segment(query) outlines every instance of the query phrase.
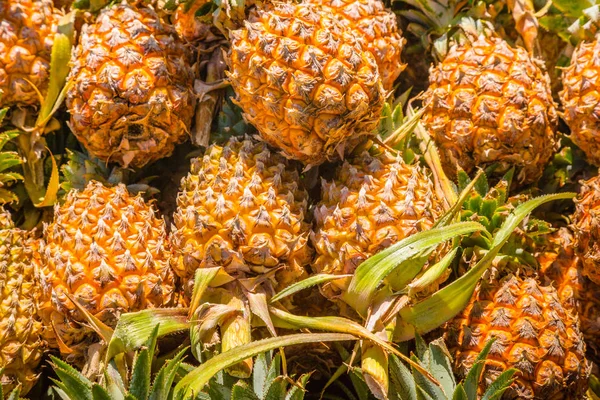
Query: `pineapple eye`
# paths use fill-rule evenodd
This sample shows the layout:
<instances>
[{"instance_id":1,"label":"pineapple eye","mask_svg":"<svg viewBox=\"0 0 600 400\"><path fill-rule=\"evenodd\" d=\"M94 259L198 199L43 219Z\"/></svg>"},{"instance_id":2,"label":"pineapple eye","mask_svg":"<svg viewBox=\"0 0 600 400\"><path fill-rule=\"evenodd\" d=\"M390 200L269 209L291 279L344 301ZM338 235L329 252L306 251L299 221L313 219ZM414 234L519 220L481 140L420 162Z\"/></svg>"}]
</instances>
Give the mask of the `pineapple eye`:
<instances>
[{"instance_id":1,"label":"pineapple eye","mask_svg":"<svg viewBox=\"0 0 600 400\"><path fill-rule=\"evenodd\" d=\"M143 137L144 129L143 125L137 124L129 124L127 130L127 134L129 138L134 138L132 139L140 138L142 135Z\"/></svg>"}]
</instances>

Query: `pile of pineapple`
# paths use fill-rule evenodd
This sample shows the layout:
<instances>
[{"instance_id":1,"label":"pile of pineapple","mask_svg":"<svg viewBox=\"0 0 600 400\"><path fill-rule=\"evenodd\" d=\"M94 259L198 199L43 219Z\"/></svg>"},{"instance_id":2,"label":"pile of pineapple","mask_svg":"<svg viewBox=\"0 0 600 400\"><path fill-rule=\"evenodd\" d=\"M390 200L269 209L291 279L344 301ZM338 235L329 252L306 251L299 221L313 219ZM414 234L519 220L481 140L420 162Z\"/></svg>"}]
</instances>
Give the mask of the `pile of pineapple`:
<instances>
[{"instance_id":1,"label":"pile of pineapple","mask_svg":"<svg viewBox=\"0 0 600 400\"><path fill-rule=\"evenodd\" d=\"M42 399L298 399L318 397L352 399L600 399L600 382L596 377L600 355L600 49L596 33L600 7L593 0L557 1L537 9L533 1L383 0L0 0L0 397Z\"/></svg>"}]
</instances>

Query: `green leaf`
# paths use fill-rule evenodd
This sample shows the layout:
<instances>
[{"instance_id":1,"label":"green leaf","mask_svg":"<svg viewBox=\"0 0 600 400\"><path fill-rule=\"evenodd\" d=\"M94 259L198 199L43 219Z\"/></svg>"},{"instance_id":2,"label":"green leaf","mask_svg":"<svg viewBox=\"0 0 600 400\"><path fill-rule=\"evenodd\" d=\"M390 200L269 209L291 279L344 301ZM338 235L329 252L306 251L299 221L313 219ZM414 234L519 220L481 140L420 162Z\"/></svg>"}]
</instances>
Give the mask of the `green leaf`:
<instances>
[{"instance_id":1,"label":"green leaf","mask_svg":"<svg viewBox=\"0 0 600 400\"><path fill-rule=\"evenodd\" d=\"M6 400L20 400L21 389L22 388L18 387L14 389L13 389Z\"/></svg>"},{"instance_id":2,"label":"green leaf","mask_svg":"<svg viewBox=\"0 0 600 400\"><path fill-rule=\"evenodd\" d=\"M116 364L113 359L108 365L104 373L104 386L109 393L111 399L116 400L123 400L127 392L123 378L119 372L117 368Z\"/></svg>"},{"instance_id":3,"label":"green leaf","mask_svg":"<svg viewBox=\"0 0 600 400\"><path fill-rule=\"evenodd\" d=\"M409 368L408 368L402 363L398 357L391 355L389 360L390 376L390 398L396 398L400 400L417 400L417 391L413 376Z\"/></svg>"},{"instance_id":4,"label":"green leaf","mask_svg":"<svg viewBox=\"0 0 600 400\"><path fill-rule=\"evenodd\" d=\"M278 352L273 359L269 367L265 381L265 392L268 391L268 388L275 380L280 374L281 368L281 356Z\"/></svg>"},{"instance_id":5,"label":"green leaf","mask_svg":"<svg viewBox=\"0 0 600 400\"><path fill-rule=\"evenodd\" d=\"M477 400L477 392L479 383L483 369L485 365L485 361L494 342L497 338L493 338L487 342L484 347L478 355L464 380L464 389L466 393L468 400Z\"/></svg>"},{"instance_id":6,"label":"green leaf","mask_svg":"<svg viewBox=\"0 0 600 400\"><path fill-rule=\"evenodd\" d=\"M350 376L354 391L360 400L367 400L371 398L371 392L367 384L360 368L352 368L349 376Z\"/></svg>"},{"instance_id":7,"label":"green leaf","mask_svg":"<svg viewBox=\"0 0 600 400\"><path fill-rule=\"evenodd\" d=\"M303 400L305 396L305 392L304 387L305 388L311 375L310 373L305 373L300 377L296 383L290 390L286 396L284 400Z\"/></svg>"},{"instance_id":8,"label":"green leaf","mask_svg":"<svg viewBox=\"0 0 600 400\"><path fill-rule=\"evenodd\" d=\"M288 383L283 376L277 376L274 380L273 379L267 389L266 396L265 394L264 400L284 400L287 393L287 389Z\"/></svg>"},{"instance_id":9,"label":"green leaf","mask_svg":"<svg viewBox=\"0 0 600 400\"><path fill-rule=\"evenodd\" d=\"M187 315L188 310L181 308L169 308L165 309L150 309L137 312L122 314L115 329L108 347L106 359L109 360L117 354L133 350L142 346L150 335L156 326L159 325L158 332L159 337L189 329L191 324L188 320Z\"/></svg>"},{"instance_id":10,"label":"green leaf","mask_svg":"<svg viewBox=\"0 0 600 400\"><path fill-rule=\"evenodd\" d=\"M453 394L452 400L469 400L469 397L468 399L467 394L461 382L456 388Z\"/></svg>"},{"instance_id":11,"label":"green leaf","mask_svg":"<svg viewBox=\"0 0 600 400\"><path fill-rule=\"evenodd\" d=\"M456 255L458 248L455 248L444 256L440 261L429 268L422 274L408 285L408 290L409 296L415 293L417 293L429 287L437 281L440 277L450 266Z\"/></svg>"},{"instance_id":12,"label":"green leaf","mask_svg":"<svg viewBox=\"0 0 600 400\"><path fill-rule=\"evenodd\" d=\"M234 385L231 392L231 400L262 400L262 397L258 397L256 393L254 393L252 389L248 384L243 381L240 381Z\"/></svg>"},{"instance_id":13,"label":"green leaf","mask_svg":"<svg viewBox=\"0 0 600 400\"><path fill-rule=\"evenodd\" d=\"M447 286L441 289L426 299L411 306L402 308L399 313L402 323L397 324L394 340L402 341L411 339L414 335L415 331L419 333L426 333L436 328L456 315L466 306L480 277L489 266L513 232L527 215L540 205L552 201L563 199L570 199L574 197L575 193L559 193L561 194L547 195L532 199L518 206L512 213L508 215L504 223L494 236L491 249L486 254L476 265L465 274Z\"/></svg>"},{"instance_id":14,"label":"green leaf","mask_svg":"<svg viewBox=\"0 0 600 400\"><path fill-rule=\"evenodd\" d=\"M274 303L305 289L311 287L325 283L334 280L346 278L353 276L351 274L347 275L321 274L317 274L310 277L290 285L278 293L270 299L270 303Z\"/></svg>"},{"instance_id":15,"label":"green leaf","mask_svg":"<svg viewBox=\"0 0 600 400\"><path fill-rule=\"evenodd\" d=\"M366 315L368 307L375 292L383 280L399 265L423 251L436 246L446 240L465 234L485 229L477 222L460 222L441 228L435 228L428 231L417 233L406 238L376 254L360 264L356 270L347 292L343 294L343 299L362 315ZM417 273L419 271L410 271L409 275Z\"/></svg>"},{"instance_id":16,"label":"green leaf","mask_svg":"<svg viewBox=\"0 0 600 400\"><path fill-rule=\"evenodd\" d=\"M428 355L429 358L427 370L432 373L436 380L440 383L447 398L449 398L454 391L456 386L454 375L450 361L450 355L444 344L443 340L439 339L430 343Z\"/></svg>"},{"instance_id":17,"label":"green leaf","mask_svg":"<svg viewBox=\"0 0 600 400\"><path fill-rule=\"evenodd\" d=\"M151 382L151 368L154 350L156 346L156 342L158 334L159 324L156 324L150 336L146 345L146 348L140 351L136 359L133 369L129 392L135 397L139 399L147 399L149 395Z\"/></svg>"},{"instance_id":18,"label":"green leaf","mask_svg":"<svg viewBox=\"0 0 600 400\"><path fill-rule=\"evenodd\" d=\"M253 380L253 389L257 396L263 398L267 380L268 368L268 364L270 361L270 356L268 361L267 358L270 353L262 353L257 355L253 369L252 382Z\"/></svg>"},{"instance_id":19,"label":"green leaf","mask_svg":"<svg viewBox=\"0 0 600 400\"><path fill-rule=\"evenodd\" d=\"M333 334L329 333L321 334L302 334L274 337L252 342L238 347L225 353L220 354L210 359L195 369L178 382L175 388L174 395L174 400L189 399L196 393L200 392L208 382L217 372L263 352L295 344L356 340L356 336L345 334Z\"/></svg>"},{"instance_id":20,"label":"green leaf","mask_svg":"<svg viewBox=\"0 0 600 400\"><path fill-rule=\"evenodd\" d=\"M91 391L92 384L88 379L75 369L63 361L51 355L51 358L54 370L60 381L54 381L60 389L61 389L72 399L89 400L93 400L92 389Z\"/></svg>"},{"instance_id":21,"label":"green leaf","mask_svg":"<svg viewBox=\"0 0 600 400\"><path fill-rule=\"evenodd\" d=\"M115 400L115 399L111 397L107 391L101 386L95 383L92 387L92 395L94 400Z\"/></svg>"},{"instance_id":22,"label":"green leaf","mask_svg":"<svg viewBox=\"0 0 600 400\"><path fill-rule=\"evenodd\" d=\"M431 398L436 400L441 399L447 399L446 395L441 387L434 384L417 370L412 367L412 372L417 387L418 393L422 395L426 394L425 398L431 397ZM417 357L413 355L412 359L415 363L419 361ZM427 369L427 364L423 366Z\"/></svg>"},{"instance_id":23,"label":"green leaf","mask_svg":"<svg viewBox=\"0 0 600 400\"><path fill-rule=\"evenodd\" d=\"M165 363L158 373L154 381L148 400L169 400L174 380L182 363L182 361L188 348L186 347L179 352L174 358Z\"/></svg>"},{"instance_id":24,"label":"green leaf","mask_svg":"<svg viewBox=\"0 0 600 400\"><path fill-rule=\"evenodd\" d=\"M513 382L513 375L518 371L515 369L510 369L503 372L488 388L480 400L500 400L503 394L510 386Z\"/></svg>"},{"instance_id":25,"label":"green leaf","mask_svg":"<svg viewBox=\"0 0 600 400\"><path fill-rule=\"evenodd\" d=\"M60 104L61 95L64 90L66 79L69 72L69 64L71 56L71 51L74 40L74 14L69 14L61 18L54 36L51 54L51 59L48 89L40 110L36 124L38 126L44 126Z\"/></svg>"}]
</instances>

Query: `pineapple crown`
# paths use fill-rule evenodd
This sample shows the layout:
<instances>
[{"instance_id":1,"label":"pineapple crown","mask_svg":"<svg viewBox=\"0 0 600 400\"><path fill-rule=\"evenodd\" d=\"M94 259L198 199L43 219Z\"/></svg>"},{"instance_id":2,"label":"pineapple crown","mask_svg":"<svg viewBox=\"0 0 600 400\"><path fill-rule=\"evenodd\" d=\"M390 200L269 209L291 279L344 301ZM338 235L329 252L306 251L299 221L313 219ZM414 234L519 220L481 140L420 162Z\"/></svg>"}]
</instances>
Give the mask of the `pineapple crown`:
<instances>
[{"instance_id":1,"label":"pineapple crown","mask_svg":"<svg viewBox=\"0 0 600 400\"><path fill-rule=\"evenodd\" d=\"M13 169L24 162L17 152L13 151L2 151L5 146L12 140L18 137L21 132L17 130L8 130L0 133L0 204L10 203L18 200L18 198L14 191L9 188L19 181L23 181L23 176L19 173L15 172ZM0 110L0 126L2 126L3 121L8 111L8 107Z\"/></svg>"},{"instance_id":2,"label":"pineapple crown","mask_svg":"<svg viewBox=\"0 0 600 400\"><path fill-rule=\"evenodd\" d=\"M160 326L156 325L146 343L134 354L132 368L127 368L127 363L114 359L110 362L97 382L92 381L75 368L58 358L51 356L52 366L58 378L53 389L61 399L78 400L90 399L99 400L120 398L134 400L167 400L173 398L174 383L192 371L194 367L184 362L185 355L189 348L180 349L170 360L164 362L157 372L153 374L153 366L159 359L155 357ZM299 400L304 399L304 389L311 374L304 374L296 381L282 374L282 359L280 354L273 356L272 352L266 352L257 356L251 379L240 379L232 377L222 370L212 379L202 392L193 397L199 400L240 400L245 399L262 400L280 398ZM18 399L18 391L14 394Z\"/></svg>"},{"instance_id":3,"label":"pineapple crown","mask_svg":"<svg viewBox=\"0 0 600 400\"><path fill-rule=\"evenodd\" d=\"M477 221L486 228L486 232L477 232L463 239L461 244L464 249L462 258L470 263L478 261L484 253L492 247L492 243L490 239L502 225L517 206L528 200L529 196L525 194L520 194L508 196L514 170L510 170L495 186L491 187L484 173L478 178L470 195L465 201L461 213L461 221ZM493 263L495 268L512 270L534 269L538 266L536 259L533 255L546 234L552 231L551 225L547 222L530 216L522 221L520 225L511 235L496 257ZM466 173L460 171L458 175L458 183L461 191L472 182Z\"/></svg>"},{"instance_id":4,"label":"pineapple crown","mask_svg":"<svg viewBox=\"0 0 600 400\"><path fill-rule=\"evenodd\" d=\"M600 4L595 0L553 0L551 6L545 14L539 18L539 24L548 31L557 34L564 41L572 45L577 45L580 41L593 39L597 35L600 22Z\"/></svg>"},{"instance_id":5,"label":"pineapple crown","mask_svg":"<svg viewBox=\"0 0 600 400\"><path fill-rule=\"evenodd\" d=\"M488 4L488 2L476 0L469 1L449 0L400 0L404 3L414 8L397 12L408 21L406 30L421 39L421 45L426 49L431 49L434 56L438 61L443 60L450 46L454 43L464 43L482 34L489 36L494 34L495 30L491 22L495 20L499 13L499 9L504 5Z\"/></svg>"}]
</instances>

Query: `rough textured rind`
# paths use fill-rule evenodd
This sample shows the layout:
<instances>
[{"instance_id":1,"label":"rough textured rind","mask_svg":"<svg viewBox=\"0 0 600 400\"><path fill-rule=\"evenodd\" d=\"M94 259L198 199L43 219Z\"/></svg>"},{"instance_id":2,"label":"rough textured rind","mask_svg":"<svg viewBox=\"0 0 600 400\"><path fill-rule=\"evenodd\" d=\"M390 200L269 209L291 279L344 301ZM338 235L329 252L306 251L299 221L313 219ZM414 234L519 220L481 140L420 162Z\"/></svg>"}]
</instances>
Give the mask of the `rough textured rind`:
<instances>
[{"instance_id":1,"label":"rough textured rind","mask_svg":"<svg viewBox=\"0 0 600 400\"><path fill-rule=\"evenodd\" d=\"M580 258L575 254L573 233L567 228L562 228L548 236L548 243L536 257L540 264L540 272L546 284L551 284L556 288L559 298L567 309L578 314L586 344L588 358L597 363L600 362L600 285L596 284L583 275L583 266Z\"/></svg>"},{"instance_id":2,"label":"rough textured rind","mask_svg":"<svg viewBox=\"0 0 600 400\"><path fill-rule=\"evenodd\" d=\"M435 197L432 183L421 167L404 163L402 159L384 154L374 157L366 152L355 159L347 161L338 169L333 181L322 181L322 200L314 207L315 224L312 241L318 255L312 265L314 272L332 274L352 274L360 263L372 255L414 233L430 229L441 214L441 204ZM323 286L323 294L330 298L340 293L343 287L339 287L334 282Z\"/></svg>"},{"instance_id":3,"label":"rough textured rind","mask_svg":"<svg viewBox=\"0 0 600 400\"><path fill-rule=\"evenodd\" d=\"M595 283L600 284L600 177L595 177L583 183L580 194L575 200L576 206L576 210L572 218L572 225L575 235L576 243L575 243L577 254L581 257L583 265L583 273Z\"/></svg>"},{"instance_id":4,"label":"rough textured rind","mask_svg":"<svg viewBox=\"0 0 600 400\"><path fill-rule=\"evenodd\" d=\"M34 251L35 240L30 232L24 231L14 227L10 216L4 209L0 207L0 366L5 369L0 379L4 393L8 393L21 384L21 395L26 395L36 382L38 378L37 369L42 357L45 343L42 339L43 327L38 312L41 290Z\"/></svg>"},{"instance_id":5,"label":"rough textured rind","mask_svg":"<svg viewBox=\"0 0 600 400\"><path fill-rule=\"evenodd\" d=\"M592 42L581 42L572 55L570 66L564 69L562 74L563 90L560 94L561 102L564 108L564 119L571 131L571 139L585 152L590 162L600 167L600 42L596 40Z\"/></svg>"},{"instance_id":6,"label":"rough textured rind","mask_svg":"<svg viewBox=\"0 0 600 400\"><path fill-rule=\"evenodd\" d=\"M514 166L516 184L532 183L542 176L544 167L554 153L556 146L555 130L558 122L555 106L552 99L549 78L534 62L523 48L509 46L504 40L495 37L487 38L483 35L471 43L453 45L444 60L430 70L430 87L422 97L426 105L423 122L439 147L444 168L449 175L455 176L458 166L469 173L478 167L483 168L496 164L495 174L500 176Z\"/></svg>"},{"instance_id":7,"label":"rough textured rind","mask_svg":"<svg viewBox=\"0 0 600 400\"><path fill-rule=\"evenodd\" d=\"M310 226L305 222L308 205L308 193L299 187L299 176L297 170L291 166L285 158L269 149L266 144L248 138L241 140L232 138L225 146L211 145L202 157L192 160L191 171L182 181L177 201L178 209L174 216L172 240L175 251L172 263L173 269L183 280L187 295L191 293L194 273L197 268L223 267L226 272L237 278L257 276L276 271L272 277L276 288L282 288L305 276L305 267L312 258L308 242Z\"/></svg>"},{"instance_id":8,"label":"rough textured rind","mask_svg":"<svg viewBox=\"0 0 600 400\"><path fill-rule=\"evenodd\" d=\"M405 41L398 26L395 13L386 9L384 3L380 0L309 0L305 2L323 6L326 11L339 18L341 23L347 28L356 31L356 38L364 49L368 50L374 55L385 90L392 90L394 82L406 66L401 60L401 53Z\"/></svg>"},{"instance_id":9,"label":"rough textured rind","mask_svg":"<svg viewBox=\"0 0 600 400\"><path fill-rule=\"evenodd\" d=\"M29 81L44 95L47 89L49 75L51 52L58 15L51 0L11 0L9 1L0 1L0 89L3 93L0 97L0 107L15 105L27 106L39 104L39 95Z\"/></svg>"},{"instance_id":10,"label":"rough textured rind","mask_svg":"<svg viewBox=\"0 0 600 400\"><path fill-rule=\"evenodd\" d=\"M153 9L133 6L123 3L102 9L95 22L84 26L72 58L72 68L69 79L72 83L66 102L71 115L70 126L76 136L93 155L101 159L138 167L170 155L175 145L187 139L196 101L193 91L194 74L188 52L172 27L161 20Z\"/></svg>"},{"instance_id":11,"label":"rough textured rind","mask_svg":"<svg viewBox=\"0 0 600 400\"><path fill-rule=\"evenodd\" d=\"M154 209L139 196L130 196L124 184L110 189L98 182L91 181L83 191L70 190L64 205L55 207L54 220L44 228L44 234L40 249L44 301L41 311L45 324L54 327L61 340L75 351L71 356L80 357L85 349L84 343L92 331L85 326L87 320L69 299L67 294L107 325L114 327L120 314L149 308L170 306L174 301L174 276L168 264L170 249L164 221L156 216Z\"/></svg>"},{"instance_id":12,"label":"rough textured rind","mask_svg":"<svg viewBox=\"0 0 600 400\"><path fill-rule=\"evenodd\" d=\"M342 154L362 136L369 135L377 125L385 99L382 83L374 56L368 51L362 50L354 32L349 30L318 6L307 4L287 4L279 3L271 7L256 10L243 28L231 32L230 79L246 119L257 128L263 140L283 151L286 157L299 160L308 165L316 165Z\"/></svg>"},{"instance_id":13,"label":"rough textured rind","mask_svg":"<svg viewBox=\"0 0 600 400\"><path fill-rule=\"evenodd\" d=\"M510 368L517 368L516 380L504 395L502 399L567 399L582 398L586 388L590 368L585 358L585 343L579 328L578 317L562 304L553 286L542 286L533 278L521 278L511 274L499 280L483 280L476 289L470 302L460 314L447 324L445 337L454 360L454 370L459 378L464 377L485 344L492 338L496 339L487 358L480 388L480 393L500 374Z\"/></svg>"}]
</instances>

